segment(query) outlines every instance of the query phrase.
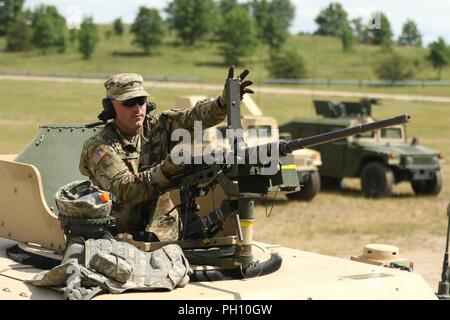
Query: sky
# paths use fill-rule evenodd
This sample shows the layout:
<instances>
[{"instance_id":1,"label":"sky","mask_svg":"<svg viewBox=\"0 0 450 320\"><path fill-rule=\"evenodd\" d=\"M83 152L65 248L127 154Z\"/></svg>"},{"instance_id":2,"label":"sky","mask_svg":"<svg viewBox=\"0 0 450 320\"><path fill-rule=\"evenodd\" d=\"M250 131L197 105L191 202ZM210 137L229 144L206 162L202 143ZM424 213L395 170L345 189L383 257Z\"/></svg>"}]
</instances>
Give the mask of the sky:
<instances>
[{"instance_id":1,"label":"sky","mask_svg":"<svg viewBox=\"0 0 450 320\"><path fill-rule=\"evenodd\" d=\"M427 45L441 36L450 43L450 0L430 0L426 1L396 0L339 0L351 18L362 16L365 22L374 11L381 11L388 16L396 39L401 32L402 26L407 19L413 19L418 25L419 29L422 33L424 44ZM140 6L154 7L161 10L166 7L169 0L42 0L25 0L25 7L32 8L39 4L55 5L61 13L65 16L69 23L77 24L85 16L93 16L95 23L108 23L120 16L124 22L132 22ZM318 28L314 21L320 10L329 5L330 0L290 0L296 6L296 15L290 31L294 33L302 32L313 32Z\"/></svg>"}]
</instances>

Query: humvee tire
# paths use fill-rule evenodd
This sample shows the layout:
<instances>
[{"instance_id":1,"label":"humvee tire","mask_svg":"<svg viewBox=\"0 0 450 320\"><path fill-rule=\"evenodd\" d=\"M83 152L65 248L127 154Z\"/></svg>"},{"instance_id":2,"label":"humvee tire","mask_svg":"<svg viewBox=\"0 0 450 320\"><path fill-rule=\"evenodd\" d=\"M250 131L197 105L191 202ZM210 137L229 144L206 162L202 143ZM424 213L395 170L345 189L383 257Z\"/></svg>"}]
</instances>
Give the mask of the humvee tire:
<instances>
[{"instance_id":1,"label":"humvee tire","mask_svg":"<svg viewBox=\"0 0 450 320\"><path fill-rule=\"evenodd\" d=\"M443 180L441 171L436 171L434 178L435 179L429 180L413 180L411 181L411 185L416 195L437 195L441 192Z\"/></svg>"},{"instance_id":2,"label":"humvee tire","mask_svg":"<svg viewBox=\"0 0 450 320\"><path fill-rule=\"evenodd\" d=\"M361 173L361 187L363 195L367 197L377 198L382 197L386 197L391 195L394 182L394 175L392 171L389 167L384 164L380 162L371 162L364 167Z\"/></svg>"},{"instance_id":3,"label":"humvee tire","mask_svg":"<svg viewBox=\"0 0 450 320\"><path fill-rule=\"evenodd\" d=\"M308 179L300 191L292 193L290 193L286 195L288 199L292 200L307 201L311 201L316 195L320 190L321 186L320 177L318 171L312 171ZM300 175L299 171L297 175Z\"/></svg>"}]
</instances>

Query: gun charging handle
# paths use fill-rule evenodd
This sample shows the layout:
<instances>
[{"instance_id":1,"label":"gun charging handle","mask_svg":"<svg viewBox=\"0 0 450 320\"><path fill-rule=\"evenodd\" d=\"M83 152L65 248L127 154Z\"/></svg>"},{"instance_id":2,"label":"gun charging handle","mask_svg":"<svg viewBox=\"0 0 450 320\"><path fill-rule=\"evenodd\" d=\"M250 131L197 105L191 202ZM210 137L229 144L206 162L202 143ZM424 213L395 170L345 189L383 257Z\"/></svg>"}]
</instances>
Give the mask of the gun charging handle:
<instances>
[{"instance_id":1,"label":"gun charging handle","mask_svg":"<svg viewBox=\"0 0 450 320\"><path fill-rule=\"evenodd\" d=\"M443 264L441 277L441 281L439 282L437 295L439 299L441 299L450 300L450 294L449 271L449 259L448 261L449 255L448 253L449 249L450 227L450 202L447 208L448 223L447 230L446 247L445 251Z\"/></svg>"}]
</instances>

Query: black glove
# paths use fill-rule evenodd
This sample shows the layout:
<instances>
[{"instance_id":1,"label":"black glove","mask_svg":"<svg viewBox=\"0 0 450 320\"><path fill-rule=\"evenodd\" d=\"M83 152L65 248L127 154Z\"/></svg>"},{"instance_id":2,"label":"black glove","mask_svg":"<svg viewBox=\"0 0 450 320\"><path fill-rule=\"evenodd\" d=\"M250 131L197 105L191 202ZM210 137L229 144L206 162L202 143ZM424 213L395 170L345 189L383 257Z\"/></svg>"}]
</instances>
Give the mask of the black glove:
<instances>
[{"instance_id":1,"label":"black glove","mask_svg":"<svg viewBox=\"0 0 450 320\"><path fill-rule=\"evenodd\" d=\"M255 92L251 89L247 87L253 84L253 82L249 80L245 81L243 81L247 76L250 73L248 69L246 69L237 77L240 81L240 98L242 101L244 94L249 93L247 94L252 94ZM219 97L221 102L223 106L225 106L228 100L228 92L227 83L226 81L224 89L221 96ZM231 66L228 72L227 80L228 79L234 79L235 67Z\"/></svg>"}]
</instances>

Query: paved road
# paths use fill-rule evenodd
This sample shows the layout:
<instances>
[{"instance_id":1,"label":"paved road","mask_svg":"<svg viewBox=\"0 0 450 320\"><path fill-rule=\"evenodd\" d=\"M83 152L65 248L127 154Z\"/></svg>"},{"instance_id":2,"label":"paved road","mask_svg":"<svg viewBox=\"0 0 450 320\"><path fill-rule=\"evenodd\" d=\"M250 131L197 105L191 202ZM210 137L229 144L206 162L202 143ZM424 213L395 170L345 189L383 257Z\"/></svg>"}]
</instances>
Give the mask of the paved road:
<instances>
[{"instance_id":1,"label":"paved road","mask_svg":"<svg viewBox=\"0 0 450 320\"><path fill-rule=\"evenodd\" d=\"M390 94L366 92L361 92L339 91L308 89L292 88L286 88L263 86L255 86L256 91L261 93L284 94L294 95L315 96L340 97L349 97L364 98L369 97L389 100L412 101L429 102L450 103L450 97L438 96L409 95L401 94ZM90 83L101 84L105 81L103 79L73 78L69 77L53 77L35 76L13 75L0 75L0 80L12 80L35 81L64 82ZM166 82L146 81L146 86L153 88L195 89L202 90L214 90L221 91L223 86L217 85L183 82Z\"/></svg>"}]
</instances>

